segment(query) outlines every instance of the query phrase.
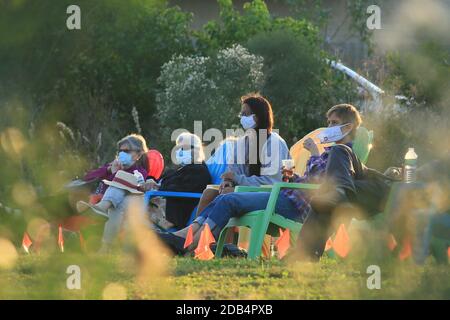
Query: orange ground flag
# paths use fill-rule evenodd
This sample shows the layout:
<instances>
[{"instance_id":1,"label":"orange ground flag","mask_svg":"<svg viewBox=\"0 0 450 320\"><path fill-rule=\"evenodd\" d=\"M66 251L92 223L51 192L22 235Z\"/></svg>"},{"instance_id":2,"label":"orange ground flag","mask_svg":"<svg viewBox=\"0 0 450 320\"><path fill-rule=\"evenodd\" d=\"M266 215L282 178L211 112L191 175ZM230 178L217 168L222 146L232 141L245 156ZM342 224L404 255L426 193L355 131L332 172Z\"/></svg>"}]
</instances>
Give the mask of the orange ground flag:
<instances>
[{"instance_id":1,"label":"orange ground flag","mask_svg":"<svg viewBox=\"0 0 450 320\"><path fill-rule=\"evenodd\" d=\"M205 224L205 226L201 233L198 245L194 252L195 252L195 258L199 259L200 260L209 260L213 258L214 258L214 254L211 250L210 248L210 244L215 242L214 236L213 235L208 224Z\"/></svg>"},{"instance_id":2,"label":"orange ground flag","mask_svg":"<svg viewBox=\"0 0 450 320\"><path fill-rule=\"evenodd\" d=\"M387 245L390 251L393 251L397 246L397 242L395 238L392 234L389 234L387 241Z\"/></svg>"},{"instance_id":3,"label":"orange ground flag","mask_svg":"<svg viewBox=\"0 0 450 320\"><path fill-rule=\"evenodd\" d=\"M277 240L275 244L277 248L279 258L282 259L286 254L287 253L290 246L290 231L291 230L287 229L283 232L280 228L280 236L278 240Z\"/></svg>"},{"instance_id":4,"label":"orange ground flag","mask_svg":"<svg viewBox=\"0 0 450 320\"><path fill-rule=\"evenodd\" d=\"M399 256L400 260L404 260L408 258L412 255L412 246L411 241L409 237L405 237L403 241L403 244L401 252L400 251Z\"/></svg>"},{"instance_id":5,"label":"orange ground flag","mask_svg":"<svg viewBox=\"0 0 450 320\"><path fill-rule=\"evenodd\" d=\"M341 224L339 227L334 240L332 246L334 250L340 257L345 258L348 254L350 252L351 246L349 237L344 224Z\"/></svg>"},{"instance_id":6,"label":"orange ground flag","mask_svg":"<svg viewBox=\"0 0 450 320\"><path fill-rule=\"evenodd\" d=\"M82 251L86 251L87 249L86 243L84 237L83 237L81 232L79 230L78 234L79 234L80 247Z\"/></svg>"},{"instance_id":7,"label":"orange ground flag","mask_svg":"<svg viewBox=\"0 0 450 320\"><path fill-rule=\"evenodd\" d=\"M188 248L193 242L193 231L192 224L191 224L188 230L188 231L185 241L184 245L184 249Z\"/></svg>"},{"instance_id":8,"label":"orange ground flag","mask_svg":"<svg viewBox=\"0 0 450 320\"><path fill-rule=\"evenodd\" d=\"M64 239L62 230L62 226L60 225L59 225L58 230L58 245L60 248L61 252L64 252Z\"/></svg>"},{"instance_id":9,"label":"orange ground flag","mask_svg":"<svg viewBox=\"0 0 450 320\"><path fill-rule=\"evenodd\" d=\"M332 249L333 245L333 242L331 238L332 237L328 238L327 242L326 242L324 251L330 251L328 250Z\"/></svg>"},{"instance_id":10,"label":"orange ground flag","mask_svg":"<svg viewBox=\"0 0 450 320\"><path fill-rule=\"evenodd\" d=\"M23 236L22 242L22 246L25 251L25 252L29 254L29 249L33 243L27 232L25 232Z\"/></svg>"},{"instance_id":11,"label":"orange ground flag","mask_svg":"<svg viewBox=\"0 0 450 320\"><path fill-rule=\"evenodd\" d=\"M450 247L448 247L447 252L448 257L450 260Z\"/></svg>"}]
</instances>

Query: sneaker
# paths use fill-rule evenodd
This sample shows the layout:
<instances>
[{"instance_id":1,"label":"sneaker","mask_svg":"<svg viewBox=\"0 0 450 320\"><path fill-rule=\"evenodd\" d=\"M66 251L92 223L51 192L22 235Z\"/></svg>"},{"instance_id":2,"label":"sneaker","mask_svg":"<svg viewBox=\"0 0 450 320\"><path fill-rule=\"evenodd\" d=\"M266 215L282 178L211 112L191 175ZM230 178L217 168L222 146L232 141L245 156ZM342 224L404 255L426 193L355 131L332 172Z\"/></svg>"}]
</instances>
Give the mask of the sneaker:
<instances>
[{"instance_id":1,"label":"sneaker","mask_svg":"<svg viewBox=\"0 0 450 320\"><path fill-rule=\"evenodd\" d=\"M247 258L247 252L243 249L242 249L235 245L230 243L228 243L223 245L222 257L230 257L243 258ZM218 244L214 243L210 245L210 247L211 251L215 254L217 246L217 245Z\"/></svg>"},{"instance_id":2,"label":"sneaker","mask_svg":"<svg viewBox=\"0 0 450 320\"><path fill-rule=\"evenodd\" d=\"M164 218L164 217L154 213L150 216L150 220L156 225L162 229L165 230L167 230L174 227L175 225Z\"/></svg>"},{"instance_id":3,"label":"sneaker","mask_svg":"<svg viewBox=\"0 0 450 320\"><path fill-rule=\"evenodd\" d=\"M94 214L94 216L98 218L100 216L106 219L108 219L109 218L108 213L102 210L95 205L90 204L84 201L78 201L76 204L77 211L80 213L84 213L84 212L92 214Z\"/></svg>"}]
</instances>

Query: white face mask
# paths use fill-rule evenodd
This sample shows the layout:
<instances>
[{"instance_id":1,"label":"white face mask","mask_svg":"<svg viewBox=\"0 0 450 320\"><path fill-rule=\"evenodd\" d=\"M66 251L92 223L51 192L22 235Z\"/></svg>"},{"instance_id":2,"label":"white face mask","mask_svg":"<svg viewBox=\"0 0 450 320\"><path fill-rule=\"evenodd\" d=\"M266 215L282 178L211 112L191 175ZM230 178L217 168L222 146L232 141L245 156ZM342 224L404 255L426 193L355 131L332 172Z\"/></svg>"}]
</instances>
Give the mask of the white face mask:
<instances>
[{"instance_id":1,"label":"white face mask","mask_svg":"<svg viewBox=\"0 0 450 320\"><path fill-rule=\"evenodd\" d=\"M251 116L241 116L240 122L242 126L245 130L256 127L256 123L253 115L249 115Z\"/></svg>"},{"instance_id":2,"label":"white face mask","mask_svg":"<svg viewBox=\"0 0 450 320\"><path fill-rule=\"evenodd\" d=\"M320 143L324 144L327 143L339 141L343 139L351 130L345 133L342 132L342 128L345 126L349 125L349 123L341 125L338 126L328 127L323 131L321 132L316 136L320 139Z\"/></svg>"},{"instance_id":3,"label":"white face mask","mask_svg":"<svg viewBox=\"0 0 450 320\"><path fill-rule=\"evenodd\" d=\"M192 157L191 150L183 150L181 149L176 152L176 159L179 164L184 165L191 164L192 162Z\"/></svg>"}]
</instances>

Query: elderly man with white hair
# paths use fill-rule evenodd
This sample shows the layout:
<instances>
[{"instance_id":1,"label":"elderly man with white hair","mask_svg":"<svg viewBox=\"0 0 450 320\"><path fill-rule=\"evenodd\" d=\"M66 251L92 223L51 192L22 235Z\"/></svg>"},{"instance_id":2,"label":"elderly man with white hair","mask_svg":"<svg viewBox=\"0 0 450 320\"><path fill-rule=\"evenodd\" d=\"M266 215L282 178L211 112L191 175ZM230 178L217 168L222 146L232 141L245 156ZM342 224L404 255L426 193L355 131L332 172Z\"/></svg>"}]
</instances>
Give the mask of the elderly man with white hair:
<instances>
[{"instance_id":1,"label":"elderly man with white hair","mask_svg":"<svg viewBox=\"0 0 450 320\"><path fill-rule=\"evenodd\" d=\"M169 170L165 172L161 178L160 185L153 185L154 188L159 188L160 191L190 192L201 193L211 182L211 177L207 167L204 161L205 157L201 140L198 136L188 132L184 132L177 137L175 147L172 152L175 156L175 163L179 166L174 170ZM166 229L171 227L175 227L179 229L184 228L188 222L192 212L198 203L198 199L192 198L167 198L165 209L165 218L160 217L157 221L153 220L161 227Z\"/></svg>"}]
</instances>

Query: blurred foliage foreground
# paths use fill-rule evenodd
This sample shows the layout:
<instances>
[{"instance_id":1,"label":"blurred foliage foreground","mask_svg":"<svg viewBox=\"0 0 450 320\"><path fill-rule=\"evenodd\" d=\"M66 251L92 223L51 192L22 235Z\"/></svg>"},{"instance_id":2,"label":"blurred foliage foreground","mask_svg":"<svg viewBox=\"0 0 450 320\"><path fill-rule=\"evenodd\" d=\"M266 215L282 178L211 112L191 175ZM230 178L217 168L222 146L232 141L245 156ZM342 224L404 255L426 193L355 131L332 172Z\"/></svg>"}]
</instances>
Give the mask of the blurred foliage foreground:
<instances>
[{"instance_id":1,"label":"blurred foliage foreground","mask_svg":"<svg viewBox=\"0 0 450 320\"><path fill-rule=\"evenodd\" d=\"M77 237L65 236L64 254L56 247L56 239L53 235L38 253L32 246L31 254L27 254L4 239L0 239L0 299L450 299L450 268L430 257L421 265L414 264L412 259L399 260L399 249L390 251L377 233L353 230L350 234L352 250L345 259L324 256L319 263L288 262L274 258L254 261L238 258L227 258L202 261L189 257L172 257L152 232L142 226L136 211L130 211L129 232L125 233L122 249L107 255L98 254L91 250L91 244L99 240L87 234L85 246L81 248ZM379 267L380 289L373 289L373 269L374 265Z\"/></svg>"},{"instance_id":2,"label":"blurred foliage foreground","mask_svg":"<svg viewBox=\"0 0 450 320\"><path fill-rule=\"evenodd\" d=\"M417 266L406 262L400 264L393 260L385 260L381 265L381 289L368 290L366 283L369 276L366 268L375 261L343 261L324 259L318 264L299 263L289 266L277 260L256 262L238 259L228 259L205 261L200 261L189 258L175 258L166 266L170 274L162 279L153 279L145 283L136 281L132 257L122 256L99 257L72 254L58 255L49 257L35 256L22 256L12 270L0 271L0 299L7 299L450 299L450 271L448 266L429 263L424 266ZM74 264L81 267L81 288L77 290L70 290L65 286L69 276L66 272L68 266Z\"/></svg>"}]
</instances>

